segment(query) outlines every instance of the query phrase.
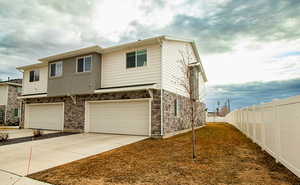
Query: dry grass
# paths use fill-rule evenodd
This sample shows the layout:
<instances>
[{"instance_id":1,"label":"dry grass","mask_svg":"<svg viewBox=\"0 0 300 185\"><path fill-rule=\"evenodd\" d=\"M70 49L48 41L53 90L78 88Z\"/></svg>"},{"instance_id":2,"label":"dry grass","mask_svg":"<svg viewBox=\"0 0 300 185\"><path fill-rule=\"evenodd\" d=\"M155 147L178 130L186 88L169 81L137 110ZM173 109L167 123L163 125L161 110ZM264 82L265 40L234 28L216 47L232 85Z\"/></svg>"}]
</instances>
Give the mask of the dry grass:
<instances>
[{"instance_id":1,"label":"dry grass","mask_svg":"<svg viewBox=\"0 0 300 185\"><path fill-rule=\"evenodd\" d=\"M184 134L163 140L154 140L150 139L126 146L107 152L77 161L31 175L29 176L35 179L59 185L82 184L89 184L93 185L104 184L145 184L182 185L189 184L212 185L237 184L250 185L295 185L300 184L300 180L282 165L275 163L274 159L260 149L257 145L253 143L237 130L228 124L208 124L210 125L197 130L197 160L191 161L191 133Z\"/></svg>"}]
</instances>

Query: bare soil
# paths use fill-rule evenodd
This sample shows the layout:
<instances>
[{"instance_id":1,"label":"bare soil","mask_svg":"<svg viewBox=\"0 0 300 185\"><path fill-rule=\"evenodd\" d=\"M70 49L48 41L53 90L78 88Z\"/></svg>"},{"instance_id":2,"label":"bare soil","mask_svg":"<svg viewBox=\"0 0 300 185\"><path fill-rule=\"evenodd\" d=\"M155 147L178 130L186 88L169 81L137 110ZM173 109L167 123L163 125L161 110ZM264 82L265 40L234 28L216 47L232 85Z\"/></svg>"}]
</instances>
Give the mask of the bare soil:
<instances>
[{"instance_id":1,"label":"bare soil","mask_svg":"<svg viewBox=\"0 0 300 185\"><path fill-rule=\"evenodd\" d=\"M129 184L144 185L156 184L169 185L184 185L188 184L211 185L241 184L244 185L300 185L300 178L297 177L282 165L275 162L273 158L265 152L261 151L260 147L252 142L236 129L228 124L216 124L212 123L196 131L197 139L197 159L193 161L191 158L191 132L162 140L149 139L100 154L80 160L30 175L29 177L42 181L58 185L91 185L108 184L125 185Z\"/></svg>"}]
</instances>

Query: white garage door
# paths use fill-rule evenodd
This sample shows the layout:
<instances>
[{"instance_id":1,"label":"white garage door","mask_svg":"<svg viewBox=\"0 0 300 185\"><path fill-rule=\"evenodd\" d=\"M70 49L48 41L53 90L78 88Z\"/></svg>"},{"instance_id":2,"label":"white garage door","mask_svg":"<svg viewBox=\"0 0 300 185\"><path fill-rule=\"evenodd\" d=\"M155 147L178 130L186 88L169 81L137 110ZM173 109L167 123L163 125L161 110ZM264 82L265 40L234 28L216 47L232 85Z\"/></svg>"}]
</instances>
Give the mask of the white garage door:
<instances>
[{"instance_id":1,"label":"white garage door","mask_svg":"<svg viewBox=\"0 0 300 185\"><path fill-rule=\"evenodd\" d=\"M87 131L91 132L108 133L120 134L141 135L149 135L149 101L121 101L119 102L91 102L87 104L87 109L88 119L86 127Z\"/></svg>"},{"instance_id":2,"label":"white garage door","mask_svg":"<svg viewBox=\"0 0 300 185\"><path fill-rule=\"evenodd\" d=\"M26 111L25 116L25 127L28 128L46 129L53 130L63 130L64 116L63 117L64 112L62 103L58 103L60 104L39 104L29 105L31 104L26 105L25 110Z\"/></svg>"}]
</instances>

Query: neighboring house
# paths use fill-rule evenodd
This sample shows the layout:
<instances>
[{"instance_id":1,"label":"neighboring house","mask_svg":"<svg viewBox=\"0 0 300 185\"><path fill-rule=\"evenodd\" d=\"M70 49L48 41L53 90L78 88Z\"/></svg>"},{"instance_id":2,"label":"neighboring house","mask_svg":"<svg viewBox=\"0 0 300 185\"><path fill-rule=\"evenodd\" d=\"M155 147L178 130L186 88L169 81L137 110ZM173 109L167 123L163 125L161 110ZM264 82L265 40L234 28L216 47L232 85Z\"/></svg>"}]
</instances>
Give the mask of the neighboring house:
<instances>
[{"instance_id":1,"label":"neighboring house","mask_svg":"<svg viewBox=\"0 0 300 185\"><path fill-rule=\"evenodd\" d=\"M216 112L207 112L207 117L214 117L218 116L218 113Z\"/></svg>"},{"instance_id":2,"label":"neighboring house","mask_svg":"<svg viewBox=\"0 0 300 185\"><path fill-rule=\"evenodd\" d=\"M0 84L0 124L13 125L18 125L19 123L20 107L20 103L21 101L17 99L18 95L20 95L22 87L22 80L18 79L13 79L15 80L1 81Z\"/></svg>"},{"instance_id":3,"label":"neighboring house","mask_svg":"<svg viewBox=\"0 0 300 185\"><path fill-rule=\"evenodd\" d=\"M16 68L23 72L23 87L22 96L24 112L22 121L24 128L34 128L60 130L121 134L144 135L155 137L168 136L190 128L190 124L187 120L187 102L186 94L182 87L176 83L176 79L182 75L178 61L180 57L180 50L189 49L197 63L192 65L198 70L195 76L197 84L197 93L202 93L204 85L207 80L201 62L195 42L166 36L152 38L105 48L94 46L51 56L39 59L40 63ZM199 108L197 120L197 127L205 122L204 104L198 100L197 104Z\"/></svg>"}]
</instances>

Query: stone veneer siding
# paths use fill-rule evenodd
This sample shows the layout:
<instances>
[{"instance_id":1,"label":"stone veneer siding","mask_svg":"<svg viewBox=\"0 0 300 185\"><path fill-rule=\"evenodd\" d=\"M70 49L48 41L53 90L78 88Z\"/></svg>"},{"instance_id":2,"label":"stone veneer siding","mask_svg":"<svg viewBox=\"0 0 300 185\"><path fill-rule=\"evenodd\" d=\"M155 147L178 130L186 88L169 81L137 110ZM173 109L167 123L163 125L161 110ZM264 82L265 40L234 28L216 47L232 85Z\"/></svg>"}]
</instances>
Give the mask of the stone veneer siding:
<instances>
[{"instance_id":1,"label":"stone veneer siding","mask_svg":"<svg viewBox=\"0 0 300 185\"><path fill-rule=\"evenodd\" d=\"M163 118L164 134L167 134L191 128L189 101L189 99L188 98L171 92L164 90L163 93ZM205 122L205 114L204 110L206 105L200 102L196 102L196 122L195 126L197 127L202 126ZM179 116L175 116L175 104L174 102L177 97L180 103L180 111L178 115Z\"/></svg>"},{"instance_id":2,"label":"stone veneer siding","mask_svg":"<svg viewBox=\"0 0 300 185\"><path fill-rule=\"evenodd\" d=\"M76 104L74 104L71 98L67 96L61 97L47 97L24 99L23 102L24 104L39 103L47 103L64 102L64 130L73 130L82 131L84 130L85 106L85 101L109 100L116 100L133 99L146 98L150 98L150 95L148 91L132 91L130 92L121 92L100 94L80 95L76 96ZM152 107L151 114L152 112L151 119L151 132L153 136L160 135L161 119L160 100L160 90L153 90L153 98L151 107ZM24 114L22 114L22 119L24 121ZM22 128L24 126L24 122L22 121ZM25 112L23 107L23 113Z\"/></svg>"},{"instance_id":3,"label":"stone veneer siding","mask_svg":"<svg viewBox=\"0 0 300 185\"><path fill-rule=\"evenodd\" d=\"M62 97L52 97L32 98L23 100L23 104L40 103L47 103L64 102L64 130L75 130L82 131L84 130L85 106L85 101L110 100L136 99L141 98L150 98L150 94L146 91L132 91L130 92L122 92L99 94L84 95L80 95L76 96L76 104L74 104L71 98L66 96ZM167 134L191 128L191 124L189 116L190 112L189 107L189 102L188 98L179 95L165 90L163 90L163 121L164 119L163 128L163 133ZM161 137L161 90L153 90L153 98L151 106L151 133L153 137ZM196 114L197 115L196 122L196 127L203 125L205 122L205 114L204 110L205 106L203 103L198 102L196 106L197 107ZM180 102L180 111L179 116L175 116L174 112L175 108L174 102L177 97ZM22 120L24 119L24 114L22 114ZM22 128L24 126L24 122L22 121ZM24 113L24 104L22 113Z\"/></svg>"},{"instance_id":4,"label":"stone veneer siding","mask_svg":"<svg viewBox=\"0 0 300 185\"><path fill-rule=\"evenodd\" d=\"M19 109L20 107L20 100L17 99L18 95L17 88L17 86L8 85L8 99L5 114L6 114L5 119L6 117L6 122L4 123L8 125L11 124L19 124L19 117L17 116L15 116L15 109Z\"/></svg>"}]
</instances>

